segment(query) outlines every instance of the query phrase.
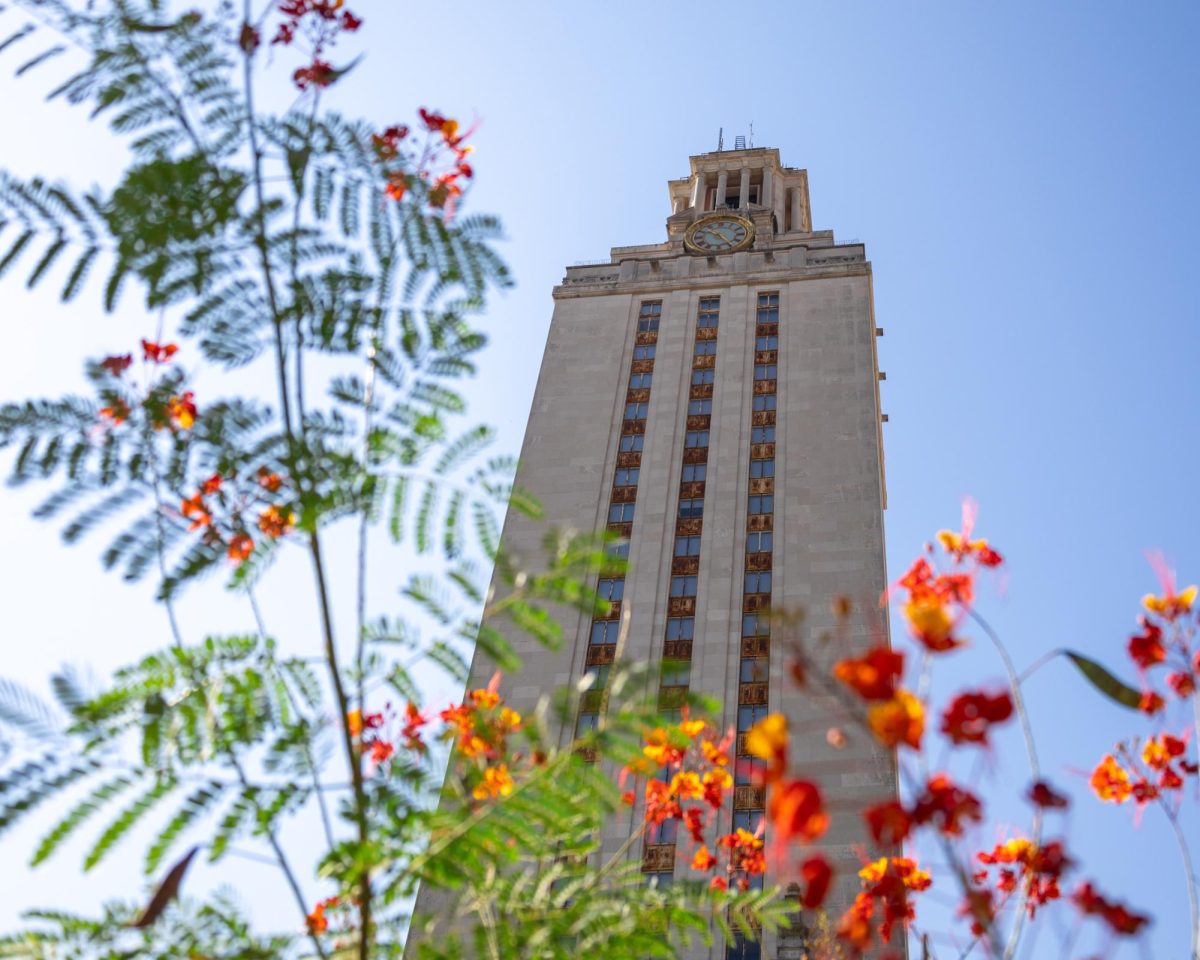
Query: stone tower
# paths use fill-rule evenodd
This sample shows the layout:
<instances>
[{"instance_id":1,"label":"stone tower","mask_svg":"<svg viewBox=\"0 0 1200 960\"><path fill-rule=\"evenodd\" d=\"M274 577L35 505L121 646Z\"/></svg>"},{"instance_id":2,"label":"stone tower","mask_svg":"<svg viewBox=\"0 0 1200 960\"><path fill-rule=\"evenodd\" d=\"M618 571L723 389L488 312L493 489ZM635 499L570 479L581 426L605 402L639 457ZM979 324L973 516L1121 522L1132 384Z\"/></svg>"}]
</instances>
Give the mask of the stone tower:
<instances>
[{"instance_id":1,"label":"stone tower","mask_svg":"<svg viewBox=\"0 0 1200 960\"><path fill-rule=\"evenodd\" d=\"M723 723L742 733L768 712L784 712L794 732L791 763L822 785L834 817L821 848L843 877L828 904L832 917L854 897L863 838L858 808L895 792L894 758L859 735L840 751L826 743L831 701L790 681L782 637L772 637L767 610L805 611L808 636L835 627L831 599L845 594L870 609L886 587L883 517L885 494L877 356L871 269L862 244L836 244L832 232L812 230L807 171L782 166L778 150L751 147L691 156L689 176L668 183L670 210L663 242L614 248L606 264L571 267L553 292L554 310L521 456L518 484L541 501L546 521L533 522L511 511L502 534L509 553L538 557L547 524L583 530L606 528L620 535L631 565L626 577L600 579L600 591L614 602L611 619L567 618L561 651L549 653L527 638L511 637L526 666L503 691L516 710L527 710L545 693L612 664L621 618L628 620L623 657L662 664L660 704L669 711L687 688L715 696L725 704ZM684 870L669 823L633 852L647 876L663 883ZM721 944L695 954L696 960L753 960L802 956L795 935L758 943ZM718 830L755 826L763 811L763 790L750 784L743 756L732 806ZM844 655L886 637L887 623L858 619L839 639ZM615 850L641 817L637 809L610 824L604 847ZM492 669L477 658L471 685L486 684ZM576 729L597 723L585 704ZM792 881L768 871L767 883Z\"/></svg>"}]
</instances>

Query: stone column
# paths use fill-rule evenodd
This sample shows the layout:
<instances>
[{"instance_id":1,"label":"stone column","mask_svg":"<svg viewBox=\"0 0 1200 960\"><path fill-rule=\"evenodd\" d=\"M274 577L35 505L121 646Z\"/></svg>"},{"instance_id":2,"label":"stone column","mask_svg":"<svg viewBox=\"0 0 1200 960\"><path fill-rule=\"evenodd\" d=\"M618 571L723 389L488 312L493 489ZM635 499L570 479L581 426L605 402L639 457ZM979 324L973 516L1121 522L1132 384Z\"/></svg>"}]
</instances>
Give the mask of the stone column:
<instances>
[{"instance_id":1,"label":"stone column","mask_svg":"<svg viewBox=\"0 0 1200 960\"><path fill-rule=\"evenodd\" d=\"M739 209L744 210L747 208L749 199L750 171L748 167L743 167L741 171L741 177L739 197Z\"/></svg>"},{"instance_id":2,"label":"stone column","mask_svg":"<svg viewBox=\"0 0 1200 960\"><path fill-rule=\"evenodd\" d=\"M792 220L791 230L796 232L803 230L803 212L802 189L799 187L793 187L792 190L791 216Z\"/></svg>"},{"instance_id":3,"label":"stone column","mask_svg":"<svg viewBox=\"0 0 1200 960\"><path fill-rule=\"evenodd\" d=\"M718 174L716 195L714 205L714 209L725 205L725 199L727 188L727 170L721 169Z\"/></svg>"},{"instance_id":4,"label":"stone column","mask_svg":"<svg viewBox=\"0 0 1200 960\"><path fill-rule=\"evenodd\" d=\"M764 206L771 207L773 200L773 179L770 167L764 167L763 172L762 194L760 197L760 203Z\"/></svg>"},{"instance_id":5,"label":"stone column","mask_svg":"<svg viewBox=\"0 0 1200 960\"><path fill-rule=\"evenodd\" d=\"M696 178L693 190L692 206L698 210L703 208L704 202L704 196L706 184L705 172L697 170Z\"/></svg>"},{"instance_id":6,"label":"stone column","mask_svg":"<svg viewBox=\"0 0 1200 960\"><path fill-rule=\"evenodd\" d=\"M773 193L773 201L772 205L774 210L777 228L778 233L782 233L786 232L786 206L787 188L781 174L778 184L774 186Z\"/></svg>"}]
</instances>

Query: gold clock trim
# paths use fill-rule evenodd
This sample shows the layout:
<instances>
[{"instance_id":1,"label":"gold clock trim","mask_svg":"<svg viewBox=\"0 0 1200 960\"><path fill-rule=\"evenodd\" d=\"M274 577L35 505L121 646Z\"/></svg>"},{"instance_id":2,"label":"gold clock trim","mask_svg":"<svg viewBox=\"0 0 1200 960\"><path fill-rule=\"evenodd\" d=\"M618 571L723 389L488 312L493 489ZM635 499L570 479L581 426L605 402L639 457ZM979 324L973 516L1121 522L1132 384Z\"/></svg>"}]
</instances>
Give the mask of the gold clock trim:
<instances>
[{"instance_id":1,"label":"gold clock trim","mask_svg":"<svg viewBox=\"0 0 1200 960\"><path fill-rule=\"evenodd\" d=\"M750 246L754 240L754 227L753 222L742 216L725 211L718 211L709 214L696 221L687 228L684 237L684 245L689 252L705 255L720 255L737 252ZM708 250L694 245L693 238L696 232L708 224L719 221L736 222L743 226L747 235L738 243L730 247L717 251Z\"/></svg>"}]
</instances>

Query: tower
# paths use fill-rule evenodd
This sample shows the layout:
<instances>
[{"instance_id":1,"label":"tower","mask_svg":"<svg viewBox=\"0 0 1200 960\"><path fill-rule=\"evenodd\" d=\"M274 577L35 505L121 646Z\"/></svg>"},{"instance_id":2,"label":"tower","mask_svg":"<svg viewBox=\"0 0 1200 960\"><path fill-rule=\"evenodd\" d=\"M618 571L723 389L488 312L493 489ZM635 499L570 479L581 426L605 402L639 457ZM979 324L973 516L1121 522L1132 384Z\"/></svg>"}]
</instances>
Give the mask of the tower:
<instances>
[{"instance_id":1,"label":"tower","mask_svg":"<svg viewBox=\"0 0 1200 960\"><path fill-rule=\"evenodd\" d=\"M863 835L858 809L895 793L895 770L891 754L858 736L840 750L826 740L833 700L791 682L786 651L768 610L804 611L809 635L836 628L832 599L845 595L871 610L886 586L882 513L885 500L878 369L870 267L862 244L837 244L831 231L812 231L806 170L783 167L777 149L745 148L692 156L689 177L668 182L670 206L665 242L614 248L606 264L570 267L553 293L554 309L516 481L540 501L546 520L534 522L511 511L502 534L507 552L533 558L540 552L546 525L613 531L629 557L628 575L600 578L599 590L613 605L607 618L566 614L562 649L548 653L526 637L510 637L526 664L503 691L514 708L527 711L541 694L596 672L601 685L625 622L624 657L661 664L660 707L670 711L689 688L724 702L723 726L735 727L742 756L746 730L769 712L783 712L794 731L791 762L822 786L834 818L821 847L843 877L829 904L833 913L853 897ZM764 792L752 782L750 761L740 755L733 806L719 830L755 827L763 812ZM647 876L665 883L680 868L670 821L634 852ZM802 944L768 937L764 945L733 943L698 952L695 960L799 957ZM837 638L840 656L860 651L887 631L886 619L873 626L859 619ZM607 828L605 849L617 849L641 814L638 810ZM471 685L486 684L492 668L476 657ZM600 720L585 701L575 729L583 730ZM790 882L768 870L767 881Z\"/></svg>"}]
</instances>

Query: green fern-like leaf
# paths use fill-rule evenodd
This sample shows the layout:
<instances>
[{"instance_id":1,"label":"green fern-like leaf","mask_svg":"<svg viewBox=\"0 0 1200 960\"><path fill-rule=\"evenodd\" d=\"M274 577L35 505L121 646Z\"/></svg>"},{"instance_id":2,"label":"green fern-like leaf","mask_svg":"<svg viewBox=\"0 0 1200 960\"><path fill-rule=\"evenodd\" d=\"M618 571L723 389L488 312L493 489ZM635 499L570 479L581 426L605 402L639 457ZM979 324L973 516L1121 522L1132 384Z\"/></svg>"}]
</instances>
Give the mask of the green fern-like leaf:
<instances>
[{"instance_id":1,"label":"green fern-like leaf","mask_svg":"<svg viewBox=\"0 0 1200 960\"><path fill-rule=\"evenodd\" d=\"M100 862L126 835L137 823L171 793L176 789L177 783L173 778L163 777L122 812L103 832L84 859L83 869L87 872Z\"/></svg>"},{"instance_id":2,"label":"green fern-like leaf","mask_svg":"<svg viewBox=\"0 0 1200 960\"><path fill-rule=\"evenodd\" d=\"M136 777L121 775L109 780L97 787L85 798L74 806L40 841L31 860L31 866L35 866L45 861L56 852L65 840L89 819L136 782Z\"/></svg>"}]
</instances>

